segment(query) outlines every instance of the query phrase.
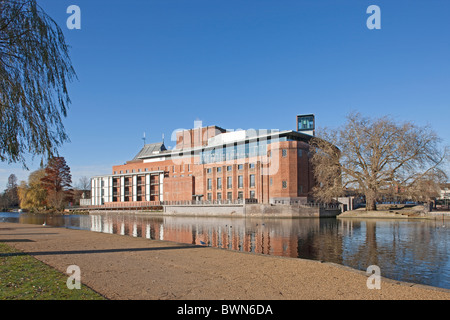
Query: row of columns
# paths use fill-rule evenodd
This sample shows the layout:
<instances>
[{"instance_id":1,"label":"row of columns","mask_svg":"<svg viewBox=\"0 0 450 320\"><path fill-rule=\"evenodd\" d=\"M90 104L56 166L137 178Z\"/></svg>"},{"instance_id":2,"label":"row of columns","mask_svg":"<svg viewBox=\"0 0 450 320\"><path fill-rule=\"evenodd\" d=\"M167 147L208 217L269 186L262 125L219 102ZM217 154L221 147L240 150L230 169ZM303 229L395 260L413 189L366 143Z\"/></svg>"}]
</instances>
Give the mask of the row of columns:
<instances>
[{"instance_id":1,"label":"row of columns","mask_svg":"<svg viewBox=\"0 0 450 320\"><path fill-rule=\"evenodd\" d=\"M119 176L110 175L108 176L96 177L92 178L91 183L91 205L102 205L108 202L113 202L113 178L120 178L120 202L125 202L125 175ZM164 172L159 171L157 172L141 173L132 175L132 192L131 196L133 201L137 201L137 177L140 176L145 175L145 201L150 201L151 183L151 176L158 175L159 177L159 201L164 201L163 196L163 188ZM128 177L131 175L127 175Z\"/></svg>"}]
</instances>

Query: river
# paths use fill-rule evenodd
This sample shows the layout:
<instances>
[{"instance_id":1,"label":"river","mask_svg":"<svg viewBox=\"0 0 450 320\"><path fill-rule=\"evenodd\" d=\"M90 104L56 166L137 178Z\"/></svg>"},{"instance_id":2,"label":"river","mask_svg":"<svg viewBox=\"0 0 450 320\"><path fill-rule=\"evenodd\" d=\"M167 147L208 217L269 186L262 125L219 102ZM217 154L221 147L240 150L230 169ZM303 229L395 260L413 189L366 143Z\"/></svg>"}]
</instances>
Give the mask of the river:
<instances>
[{"instance_id":1,"label":"river","mask_svg":"<svg viewBox=\"0 0 450 320\"><path fill-rule=\"evenodd\" d=\"M7 222L33 224L45 224L49 226L86 230L130 236L208 246L260 254L317 260L332 262L365 271L372 264L380 267L382 276L392 279L450 289L450 256L448 245L450 238L450 219L423 220L367 219L323 219L313 218L291 219L264 219L185 217L167 217L157 216L112 214L92 215L35 215L23 213L0 213L0 222Z\"/></svg>"}]
</instances>

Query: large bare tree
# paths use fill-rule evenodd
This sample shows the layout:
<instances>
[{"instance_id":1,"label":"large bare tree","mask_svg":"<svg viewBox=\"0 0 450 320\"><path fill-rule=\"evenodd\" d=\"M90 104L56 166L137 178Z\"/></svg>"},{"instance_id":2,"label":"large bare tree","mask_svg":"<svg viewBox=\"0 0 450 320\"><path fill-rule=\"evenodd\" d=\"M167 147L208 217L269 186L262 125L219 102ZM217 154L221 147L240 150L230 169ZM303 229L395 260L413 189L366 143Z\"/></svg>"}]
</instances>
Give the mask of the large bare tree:
<instances>
[{"instance_id":1,"label":"large bare tree","mask_svg":"<svg viewBox=\"0 0 450 320\"><path fill-rule=\"evenodd\" d=\"M0 0L0 161L20 162L26 167L25 154L40 155L44 158L50 157L57 153L58 147L68 139L61 118L65 117L70 100L67 86L68 82L76 78L62 31L53 19L47 15L35 0Z\"/></svg>"},{"instance_id":2,"label":"large bare tree","mask_svg":"<svg viewBox=\"0 0 450 320\"><path fill-rule=\"evenodd\" d=\"M399 123L387 116L380 118L372 119L356 113L348 116L346 124L338 129L324 129L311 141L312 161L314 168L314 173L317 184L313 191L315 197L320 201L328 202L339 196L345 195L345 190L350 189L366 197L366 210L376 210L376 203L384 197L406 198L425 201L435 194L435 185L446 178L446 174L441 168L448 155L448 148L440 146L441 140L429 126L421 127L409 122Z\"/></svg>"}]
</instances>

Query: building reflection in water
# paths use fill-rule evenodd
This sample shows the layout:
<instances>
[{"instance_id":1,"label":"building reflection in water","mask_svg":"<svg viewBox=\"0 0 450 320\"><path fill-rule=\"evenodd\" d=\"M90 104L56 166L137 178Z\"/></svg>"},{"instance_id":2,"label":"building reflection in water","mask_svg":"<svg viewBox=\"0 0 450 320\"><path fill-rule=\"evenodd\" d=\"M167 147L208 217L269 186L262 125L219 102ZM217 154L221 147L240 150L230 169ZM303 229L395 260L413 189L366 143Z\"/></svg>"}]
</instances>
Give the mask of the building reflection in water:
<instances>
[{"instance_id":1,"label":"building reflection in water","mask_svg":"<svg viewBox=\"0 0 450 320\"><path fill-rule=\"evenodd\" d=\"M89 228L82 226L81 228L99 232L132 236L156 240L162 240L189 244L200 245L263 254L291 257L305 257L322 260L330 259L329 254L336 256L342 256L342 240L340 235L335 236L338 223L336 219L247 219L168 217L153 217L134 215L93 215L89 216Z\"/></svg>"}]
</instances>

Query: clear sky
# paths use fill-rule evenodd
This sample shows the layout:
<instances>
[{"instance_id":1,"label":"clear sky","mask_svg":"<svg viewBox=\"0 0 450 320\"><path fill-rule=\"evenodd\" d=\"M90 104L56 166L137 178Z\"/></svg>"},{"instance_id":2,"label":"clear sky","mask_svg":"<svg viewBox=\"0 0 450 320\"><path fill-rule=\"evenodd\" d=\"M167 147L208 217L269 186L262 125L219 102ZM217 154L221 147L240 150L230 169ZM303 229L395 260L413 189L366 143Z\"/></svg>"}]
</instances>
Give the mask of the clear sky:
<instances>
[{"instance_id":1,"label":"clear sky","mask_svg":"<svg viewBox=\"0 0 450 320\"><path fill-rule=\"evenodd\" d=\"M39 4L56 20L65 33L78 79L69 86L72 103L64 124L71 141L59 150L71 168L75 185L81 176L91 176L111 173L112 165L121 164L135 156L143 145L142 135L146 131L147 143L159 142L164 132L167 146L174 145L170 138L173 131L179 128L192 128L196 119L202 120L204 125L216 125L228 129L267 129L294 130L296 114L315 113L318 127L335 127L343 124L347 114L355 110L367 116L392 115L395 119L412 121L419 125L429 124L450 146L450 0L163 0L38 0ZM7 178L12 172L21 180L26 180L29 172L23 171L20 164L0 163L0 191L6 187ZM368 6L374 4L381 8L381 30L369 30L366 25ZM68 30L66 22L70 15L66 11L69 5L78 5L81 10L81 30ZM38 168L40 157L28 163L31 170Z\"/></svg>"}]
</instances>

